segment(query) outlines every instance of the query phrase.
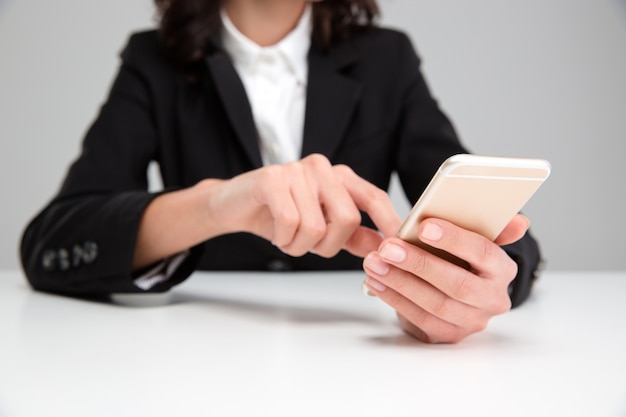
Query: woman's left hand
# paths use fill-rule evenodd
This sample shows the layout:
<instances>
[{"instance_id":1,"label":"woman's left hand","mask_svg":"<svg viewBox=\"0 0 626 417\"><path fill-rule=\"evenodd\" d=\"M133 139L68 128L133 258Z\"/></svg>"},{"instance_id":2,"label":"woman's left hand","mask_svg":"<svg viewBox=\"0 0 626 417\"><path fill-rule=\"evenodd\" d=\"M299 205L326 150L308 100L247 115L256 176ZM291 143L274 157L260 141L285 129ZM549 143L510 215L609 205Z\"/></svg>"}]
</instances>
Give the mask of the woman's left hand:
<instances>
[{"instance_id":1,"label":"woman's left hand","mask_svg":"<svg viewBox=\"0 0 626 417\"><path fill-rule=\"evenodd\" d=\"M511 307L508 286L517 275L517 265L500 246L512 243L522 238L529 226L528 218L518 214L507 226L494 243L480 235L458 227L440 219L428 219L420 223L419 234L422 241L432 246L446 251L468 262L472 268L467 270L435 256L420 248L396 238L389 238L383 241L377 252L370 253L364 260L364 267L367 274L366 284L370 291L396 310L402 326L405 331L425 342L432 343L456 343L470 335L484 329L492 317L509 311Z\"/></svg>"}]
</instances>

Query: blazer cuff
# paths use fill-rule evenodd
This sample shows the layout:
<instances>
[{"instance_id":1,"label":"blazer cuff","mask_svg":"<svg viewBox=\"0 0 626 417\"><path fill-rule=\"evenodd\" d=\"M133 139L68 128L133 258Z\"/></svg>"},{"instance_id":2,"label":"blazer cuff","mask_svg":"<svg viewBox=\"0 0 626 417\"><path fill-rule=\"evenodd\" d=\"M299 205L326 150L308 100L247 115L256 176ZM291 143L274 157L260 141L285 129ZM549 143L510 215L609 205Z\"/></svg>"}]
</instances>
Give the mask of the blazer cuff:
<instances>
[{"instance_id":1,"label":"blazer cuff","mask_svg":"<svg viewBox=\"0 0 626 417\"><path fill-rule=\"evenodd\" d=\"M133 281L134 285L143 290L148 291L156 285L166 281L174 275L174 274L183 262L189 255L189 251L185 251L174 256L167 258L160 262L155 266L146 271Z\"/></svg>"}]
</instances>

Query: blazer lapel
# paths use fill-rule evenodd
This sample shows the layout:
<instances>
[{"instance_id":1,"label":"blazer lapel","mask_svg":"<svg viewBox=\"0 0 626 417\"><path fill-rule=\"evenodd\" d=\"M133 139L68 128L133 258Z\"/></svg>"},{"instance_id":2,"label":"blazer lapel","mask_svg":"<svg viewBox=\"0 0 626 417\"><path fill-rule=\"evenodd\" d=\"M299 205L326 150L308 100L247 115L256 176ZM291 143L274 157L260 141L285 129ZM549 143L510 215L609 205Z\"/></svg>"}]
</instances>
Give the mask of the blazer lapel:
<instances>
[{"instance_id":1,"label":"blazer lapel","mask_svg":"<svg viewBox=\"0 0 626 417\"><path fill-rule=\"evenodd\" d=\"M244 87L231 62L225 53L221 51L217 51L207 56L206 61L216 86L217 91L221 99L230 122L247 156L254 167L257 168L263 165L258 142L258 137L250 105Z\"/></svg>"},{"instance_id":2,"label":"blazer lapel","mask_svg":"<svg viewBox=\"0 0 626 417\"><path fill-rule=\"evenodd\" d=\"M320 153L332 158L345 133L361 94L361 85L356 81L341 74L341 70L356 61L356 52L347 44L336 47L326 54L313 43L309 55L309 69L302 151L302 157L315 153ZM255 168L263 165L258 142L258 137L250 105L243 85L227 55L218 49L206 57L207 68L210 71L230 122L248 158Z\"/></svg>"},{"instance_id":3,"label":"blazer lapel","mask_svg":"<svg viewBox=\"0 0 626 417\"><path fill-rule=\"evenodd\" d=\"M358 82L341 74L340 70L353 63L356 59L356 52L346 44L332 49L328 54L324 54L314 43L311 48L309 55L309 70L305 119L302 150L303 157L313 153L320 153L332 158L345 133L361 94L361 87Z\"/></svg>"}]
</instances>

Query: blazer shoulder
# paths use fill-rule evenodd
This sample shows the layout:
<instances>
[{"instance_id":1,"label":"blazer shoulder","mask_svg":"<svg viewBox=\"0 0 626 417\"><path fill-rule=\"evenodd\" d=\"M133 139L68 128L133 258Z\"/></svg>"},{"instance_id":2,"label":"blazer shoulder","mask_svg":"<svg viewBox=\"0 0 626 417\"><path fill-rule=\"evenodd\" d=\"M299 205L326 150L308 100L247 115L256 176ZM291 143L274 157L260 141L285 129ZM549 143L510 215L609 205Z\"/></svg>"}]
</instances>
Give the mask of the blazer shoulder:
<instances>
[{"instance_id":1,"label":"blazer shoulder","mask_svg":"<svg viewBox=\"0 0 626 417\"><path fill-rule=\"evenodd\" d=\"M402 49L406 48L413 49L412 43L407 33L400 30L384 27L373 27L366 30L359 35L355 37L355 42L360 46L369 48L374 47L381 50L386 50L390 49L395 50L399 48Z\"/></svg>"},{"instance_id":2,"label":"blazer shoulder","mask_svg":"<svg viewBox=\"0 0 626 417\"><path fill-rule=\"evenodd\" d=\"M409 36L404 32L394 29L382 27L373 27L367 29L353 37L349 43L361 61L375 63L378 68L381 62L394 63L401 66L415 66L420 60ZM343 50L346 50L344 45Z\"/></svg>"},{"instance_id":3,"label":"blazer shoulder","mask_svg":"<svg viewBox=\"0 0 626 417\"><path fill-rule=\"evenodd\" d=\"M382 74L396 74L407 71L412 72L419 67L421 61L408 35L400 30L381 27L371 27L358 33L347 42L337 46L331 54L340 62L346 61L353 62L360 68L370 68L378 77Z\"/></svg>"},{"instance_id":4,"label":"blazer shoulder","mask_svg":"<svg viewBox=\"0 0 626 417\"><path fill-rule=\"evenodd\" d=\"M171 66L166 56L159 38L157 30L147 30L133 33L129 37L129 38L120 55L124 63L133 66L141 66L148 65L152 66L159 65Z\"/></svg>"},{"instance_id":5,"label":"blazer shoulder","mask_svg":"<svg viewBox=\"0 0 626 417\"><path fill-rule=\"evenodd\" d=\"M370 36L374 37L383 41L396 43L401 42L405 42L409 40L408 34L404 31L397 29L388 27L380 26L375 26L369 29L366 33L370 34Z\"/></svg>"},{"instance_id":6,"label":"blazer shoulder","mask_svg":"<svg viewBox=\"0 0 626 417\"><path fill-rule=\"evenodd\" d=\"M154 92L160 92L172 85L172 82L180 78L181 74L177 67L168 57L162 45L158 32L155 30L147 30L149 31L135 32L130 35L126 44L123 48L120 54L122 70L132 74L150 87Z\"/></svg>"}]
</instances>

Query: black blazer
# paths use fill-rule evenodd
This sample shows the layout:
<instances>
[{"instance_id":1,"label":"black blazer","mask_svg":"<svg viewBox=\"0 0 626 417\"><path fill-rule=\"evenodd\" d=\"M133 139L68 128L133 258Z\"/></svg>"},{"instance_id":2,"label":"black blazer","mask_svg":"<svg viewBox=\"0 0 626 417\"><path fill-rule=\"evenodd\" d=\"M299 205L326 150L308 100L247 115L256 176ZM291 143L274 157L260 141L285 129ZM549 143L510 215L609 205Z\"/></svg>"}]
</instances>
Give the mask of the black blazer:
<instances>
[{"instance_id":1,"label":"black blazer","mask_svg":"<svg viewBox=\"0 0 626 417\"><path fill-rule=\"evenodd\" d=\"M151 161L158 161L165 187L169 190L193 185L204 178L229 178L262 165L254 122L244 88L229 58L218 46L214 45L199 69L198 81L193 85L166 59L154 31L134 34L122 54L122 64L105 104L85 137L81 154L71 167L58 194L27 228L22 239L21 253L24 270L32 286L39 290L75 294L93 294L142 291L134 286L131 267L136 236L142 212L156 195L147 192L146 168ZM416 200L441 162L450 155L465 152L448 120L430 94L419 68L420 63L407 37L399 32L383 29L372 29L324 52L314 41L309 54L309 72L302 156L321 152L335 164L347 164L362 177L382 188L387 188L392 172L397 171L410 202ZM359 269L362 261L344 252L332 259L324 259L311 254L298 258L288 257L263 239L247 234L221 236L193 248L190 255L170 280L154 287L152 291L163 291L182 281L197 268L212 270L264 270ZM512 288L513 303L518 305L527 295L540 257L536 243L529 235L506 249L519 265L519 274Z\"/></svg>"}]
</instances>

